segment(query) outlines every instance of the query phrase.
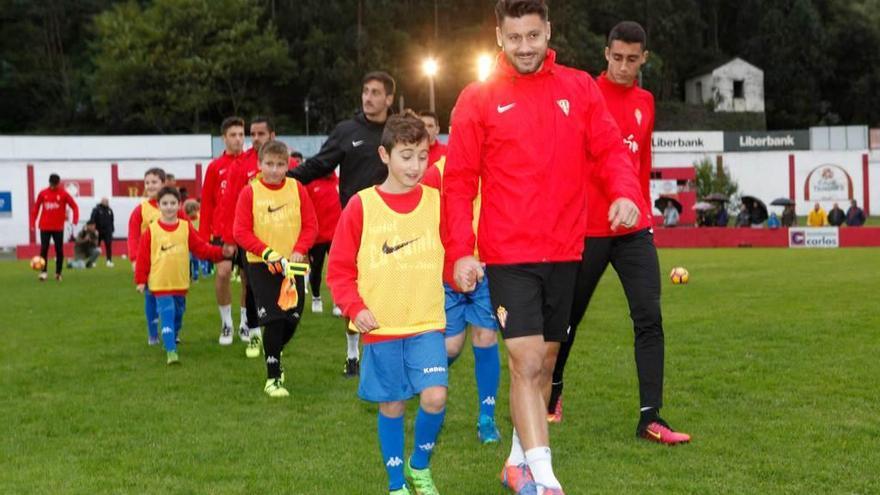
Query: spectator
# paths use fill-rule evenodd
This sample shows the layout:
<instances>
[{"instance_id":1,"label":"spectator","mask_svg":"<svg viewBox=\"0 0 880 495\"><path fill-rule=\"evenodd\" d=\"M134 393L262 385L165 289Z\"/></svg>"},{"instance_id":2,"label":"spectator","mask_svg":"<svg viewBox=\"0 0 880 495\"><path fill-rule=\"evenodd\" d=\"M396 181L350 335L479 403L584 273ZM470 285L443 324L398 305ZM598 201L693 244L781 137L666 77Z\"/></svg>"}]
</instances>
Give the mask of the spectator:
<instances>
[{"instance_id":1,"label":"spectator","mask_svg":"<svg viewBox=\"0 0 880 495\"><path fill-rule=\"evenodd\" d=\"M673 202L669 201L663 213L665 227L673 227L677 225L679 221L680 216L678 211L672 203Z\"/></svg>"},{"instance_id":2,"label":"spectator","mask_svg":"<svg viewBox=\"0 0 880 495\"><path fill-rule=\"evenodd\" d=\"M782 214L781 223L783 227L791 227L797 225L797 219L795 214L795 210L793 204L785 206Z\"/></svg>"},{"instance_id":3,"label":"spectator","mask_svg":"<svg viewBox=\"0 0 880 495\"><path fill-rule=\"evenodd\" d=\"M751 223L751 218L747 207L744 203L740 206L740 210L736 218L735 227L749 227Z\"/></svg>"},{"instance_id":4,"label":"spectator","mask_svg":"<svg viewBox=\"0 0 880 495\"><path fill-rule=\"evenodd\" d=\"M109 199L104 196L99 204L95 206L91 213L89 222L94 223L98 232L99 242L104 244L104 249L106 256L106 266L111 268L115 265L112 260L112 245L114 229L114 215L113 211L109 206Z\"/></svg>"},{"instance_id":5,"label":"spectator","mask_svg":"<svg viewBox=\"0 0 880 495\"><path fill-rule=\"evenodd\" d=\"M68 262L68 268L92 268L96 260L101 252L99 246L99 234L94 221L89 220L85 228L80 231L75 238L74 257L73 261Z\"/></svg>"},{"instance_id":6,"label":"spectator","mask_svg":"<svg viewBox=\"0 0 880 495\"><path fill-rule=\"evenodd\" d=\"M722 205L720 205L716 214L715 221L714 225L718 227L727 227L729 220L729 215L726 207L723 203Z\"/></svg>"},{"instance_id":7,"label":"spectator","mask_svg":"<svg viewBox=\"0 0 880 495\"><path fill-rule=\"evenodd\" d=\"M841 226L845 222L846 218L846 214L839 207L837 203L834 203L832 209L828 213L827 221L830 225L835 226Z\"/></svg>"},{"instance_id":8,"label":"spectator","mask_svg":"<svg viewBox=\"0 0 880 495\"><path fill-rule=\"evenodd\" d=\"M807 226L814 227L820 227L828 225L828 220L826 212L822 209L821 205L817 202L814 206L813 211L812 209L808 215L807 222Z\"/></svg>"},{"instance_id":9,"label":"spectator","mask_svg":"<svg viewBox=\"0 0 880 495\"><path fill-rule=\"evenodd\" d=\"M865 213L862 209L857 206L856 200L852 200L850 208L846 211L846 225L851 226L861 226L865 223L866 219Z\"/></svg>"},{"instance_id":10,"label":"spectator","mask_svg":"<svg viewBox=\"0 0 880 495\"><path fill-rule=\"evenodd\" d=\"M767 225L769 229L777 229L779 228L781 224L779 218L774 211L773 213L771 213L769 219L768 217Z\"/></svg>"},{"instance_id":11,"label":"spectator","mask_svg":"<svg viewBox=\"0 0 880 495\"><path fill-rule=\"evenodd\" d=\"M166 175L166 185L172 187L177 187L176 182L176 178L174 174L168 173Z\"/></svg>"}]
</instances>

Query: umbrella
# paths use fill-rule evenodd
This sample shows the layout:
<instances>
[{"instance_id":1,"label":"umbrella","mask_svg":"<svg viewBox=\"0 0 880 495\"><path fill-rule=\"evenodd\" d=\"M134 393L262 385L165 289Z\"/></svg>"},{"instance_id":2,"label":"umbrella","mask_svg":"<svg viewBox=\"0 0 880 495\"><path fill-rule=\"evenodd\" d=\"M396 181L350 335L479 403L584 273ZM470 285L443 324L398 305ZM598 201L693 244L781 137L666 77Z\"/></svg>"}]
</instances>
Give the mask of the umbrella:
<instances>
[{"instance_id":1,"label":"umbrella","mask_svg":"<svg viewBox=\"0 0 880 495\"><path fill-rule=\"evenodd\" d=\"M659 210L663 212L668 204L671 203L676 210L681 213L683 208L680 202L674 198L661 196L654 202L654 206Z\"/></svg>"},{"instance_id":2,"label":"umbrella","mask_svg":"<svg viewBox=\"0 0 880 495\"><path fill-rule=\"evenodd\" d=\"M777 206L792 206L796 203L794 201L788 198L777 198L770 203L770 205Z\"/></svg>"},{"instance_id":3,"label":"umbrella","mask_svg":"<svg viewBox=\"0 0 880 495\"><path fill-rule=\"evenodd\" d=\"M713 193L703 198L704 201L717 202L725 202L729 201L729 198L725 195L721 193Z\"/></svg>"},{"instance_id":4,"label":"umbrella","mask_svg":"<svg viewBox=\"0 0 880 495\"><path fill-rule=\"evenodd\" d=\"M710 203L706 202L697 202L693 207L694 210L699 211L706 211L714 209L715 206Z\"/></svg>"},{"instance_id":5,"label":"umbrella","mask_svg":"<svg viewBox=\"0 0 880 495\"><path fill-rule=\"evenodd\" d=\"M762 223L768 219L768 211L766 205L760 200L751 196L742 196L741 201L748 209L752 224Z\"/></svg>"}]
</instances>

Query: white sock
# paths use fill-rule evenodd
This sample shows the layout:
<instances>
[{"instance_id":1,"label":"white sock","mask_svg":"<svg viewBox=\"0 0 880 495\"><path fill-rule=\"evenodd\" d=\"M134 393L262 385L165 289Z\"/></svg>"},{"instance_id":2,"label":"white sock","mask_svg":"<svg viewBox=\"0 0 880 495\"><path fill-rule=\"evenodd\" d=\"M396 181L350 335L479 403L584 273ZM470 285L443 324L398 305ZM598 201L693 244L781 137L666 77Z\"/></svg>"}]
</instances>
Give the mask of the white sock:
<instances>
[{"instance_id":1,"label":"white sock","mask_svg":"<svg viewBox=\"0 0 880 495\"><path fill-rule=\"evenodd\" d=\"M509 456L507 460L507 465L511 465L515 466L522 464L526 462L525 455L516 430L514 427L512 435L512 443L511 450Z\"/></svg>"},{"instance_id":2,"label":"white sock","mask_svg":"<svg viewBox=\"0 0 880 495\"><path fill-rule=\"evenodd\" d=\"M261 338L261 329L260 327L250 328L250 336L251 338L258 337L256 338Z\"/></svg>"},{"instance_id":3,"label":"white sock","mask_svg":"<svg viewBox=\"0 0 880 495\"><path fill-rule=\"evenodd\" d=\"M358 347L359 339L359 333L351 334L347 333L347 359L359 359L359 351Z\"/></svg>"},{"instance_id":4,"label":"white sock","mask_svg":"<svg viewBox=\"0 0 880 495\"><path fill-rule=\"evenodd\" d=\"M226 305L222 306L218 306L221 318L221 321L223 325L231 328L233 324L232 319L232 314L231 305Z\"/></svg>"},{"instance_id":5,"label":"white sock","mask_svg":"<svg viewBox=\"0 0 880 495\"><path fill-rule=\"evenodd\" d=\"M248 323L246 307L242 306L244 307L240 307L240 323L239 328L246 327L248 327Z\"/></svg>"},{"instance_id":6,"label":"white sock","mask_svg":"<svg viewBox=\"0 0 880 495\"><path fill-rule=\"evenodd\" d=\"M536 447L525 452L525 457L536 483L548 488L561 488L561 485L553 473L550 447Z\"/></svg>"}]
</instances>

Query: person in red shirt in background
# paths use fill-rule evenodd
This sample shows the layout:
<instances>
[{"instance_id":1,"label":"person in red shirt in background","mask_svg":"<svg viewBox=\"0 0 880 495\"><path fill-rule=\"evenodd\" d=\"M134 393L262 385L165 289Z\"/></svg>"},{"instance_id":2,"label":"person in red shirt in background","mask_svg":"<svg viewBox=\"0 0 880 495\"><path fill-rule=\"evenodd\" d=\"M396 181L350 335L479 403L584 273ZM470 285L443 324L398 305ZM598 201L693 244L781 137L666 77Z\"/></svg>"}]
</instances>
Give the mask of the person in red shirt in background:
<instances>
[{"instance_id":1,"label":"person in red shirt in background","mask_svg":"<svg viewBox=\"0 0 880 495\"><path fill-rule=\"evenodd\" d=\"M312 181L305 187L315 208L319 229L317 238L309 253L310 273L308 279L312 296L312 304L311 309L313 313L323 313L323 304L320 292L324 262L329 251L335 230L341 214L341 206L338 187L339 181L334 171L326 176ZM294 151L291 155L291 171L303 162L303 154ZM333 311L333 316L341 316L341 309L334 304Z\"/></svg>"},{"instance_id":2,"label":"person in red shirt in background","mask_svg":"<svg viewBox=\"0 0 880 495\"><path fill-rule=\"evenodd\" d=\"M418 114L420 119L424 122L429 134L429 148L428 167L436 166L439 161L443 160L444 164L447 151L447 146L438 140L438 136L440 132L440 122L436 113L429 111L422 111ZM442 164L439 166L442 168Z\"/></svg>"},{"instance_id":3,"label":"person in red shirt in background","mask_svg":"<svg viewBox=\"0 0 880 495\"><path fill-rule=\"evenodd\" d=\"M562 420L563 372L578 329L593 293L607 266L613 266L623 286L629 305L635 336L634 348L641 403L640 416L636 432L637 436L663 444L688 443L690 435L676 432L658 415L662 400L664 361L664 340L660 302L661 289L658 257L651 227L650 200L651 144L655 111L653 95L637 85L637 77L648 56L645 31L637 22L625 21L615 26L609 34L605 55L608 62L607 70L598 77L598 85L619 127L639 177L643 201L639 202L643 218L637 226L611 231L604 216L610 201L599 183L593 179L588 184L587 226L584 252L576 283L571 313L569 339L562 344L554 371L552 392L548 406L548 421L557 422Z\"/></svg>"},{"instance_id":4,"label":"person in red shirt in background","mask_svg":"<svg viewBox=\"0 0 880 495\"><path fill-rule=\"evenodd\" d=\"M612 203L604 215L612 230L638 225L641 195L638 180L616 124L594 80L588 74L556 63L556 53L548 48L551 34L547 6L543 0L499 0L496 5L496 39L502 50L488 79L465 87L456 104L443 180L443 213L448 226L444 231L447 261L453 263L454 283L465 292L473 291L484 275L488 277L491 300L509 354L511 415L514 425L512 448L501 474L502 482L515 493L564 494L553 470L546 413L553 369L561 341L566 341L574 286L583 247L586 184L589 176L598 176ZM473 229L474 201L479 192L482 201L477 235ZM473 255L478 240L480 260Z\"/></svg>"},{"instance_id":5,"label":"person in red shirt in background","mask_svg":"<svg viewBox=\"0 0 880 495\"><path fill-rule=\"evenodd\" d=\"M225 148L223 154L209 164L204 187L206 195L203 199L200 229L203 236L210 235L210 242L214 245L222 246L225 259L216 264L215 294L221 319L221 329L218 341L222 345L231 345L233 340L233 325L231 303L232 298L231 291L232 263L231 259L235 253L234 242L225 242L225 233L231 230L234 219L235 198L229 199L232 171L248 158L243 152L244 138L244 119L232 115L223 120L220 129ZM247 343L249 336L240 334L241 339Z\"/></svg>"},{"instance_id":6,"label":"person in red shirt in background","mask_svg":"<svg viewBox=\"0 0 880 495\"><path fill-rule=\"evenodd\" d=\"M222 258L222 248L206 243L189 221L180 219L180 194L176 187L165 186L156 195L161 216L149 224L139 241L135 279L136 287L139 292L146 293L148 284L156 300L161 319L162 337L166 351L167 365L178 364L177 343L186 306L185 299L190 283L189 262L191 253L202 258L218 261Z\"/></svg>"},{"instance_id":7,"label":"person in red shirt in background","mask_svg":"<svg viewBox=\"0 0 880 495\"><path fill-rule=\"evenodd\" d=\"M41 246L40 256L47 260L50 239L54 242L56 255L56 279L59 283L62 279L63 257L63 235L67 208L70 207L73 213L72 221L74 226L78 223L79 215L78 207L74 199L60 186L60 176L54 173L49 176L49 187L39 192L37 196L32 217L31 231L39 225ZM44 282L47 278L47 262L40 273L39 280ZM36 222L39 215L39 223Z\"/></svg>"}]
</instances>

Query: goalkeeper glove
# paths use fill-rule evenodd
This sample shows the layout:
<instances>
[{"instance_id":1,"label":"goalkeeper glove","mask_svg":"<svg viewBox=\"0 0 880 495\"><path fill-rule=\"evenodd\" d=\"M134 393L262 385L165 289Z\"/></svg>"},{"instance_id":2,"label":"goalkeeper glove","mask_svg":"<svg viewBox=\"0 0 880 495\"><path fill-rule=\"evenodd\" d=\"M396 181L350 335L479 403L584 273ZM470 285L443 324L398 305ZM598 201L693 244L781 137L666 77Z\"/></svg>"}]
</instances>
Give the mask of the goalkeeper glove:
<instances>
[{"instance_id":1,"label":"goalkeeper glove","mask_svg":"<svg viewBox=\"0 0 880 495\"><path fill-rule=\"evenodd\" d=\"M287 260L281 255L270 248L266 248L262 254L262 258L266 264L271 274L285 274L287 267Z\"/></svg>"}]
</instances>

